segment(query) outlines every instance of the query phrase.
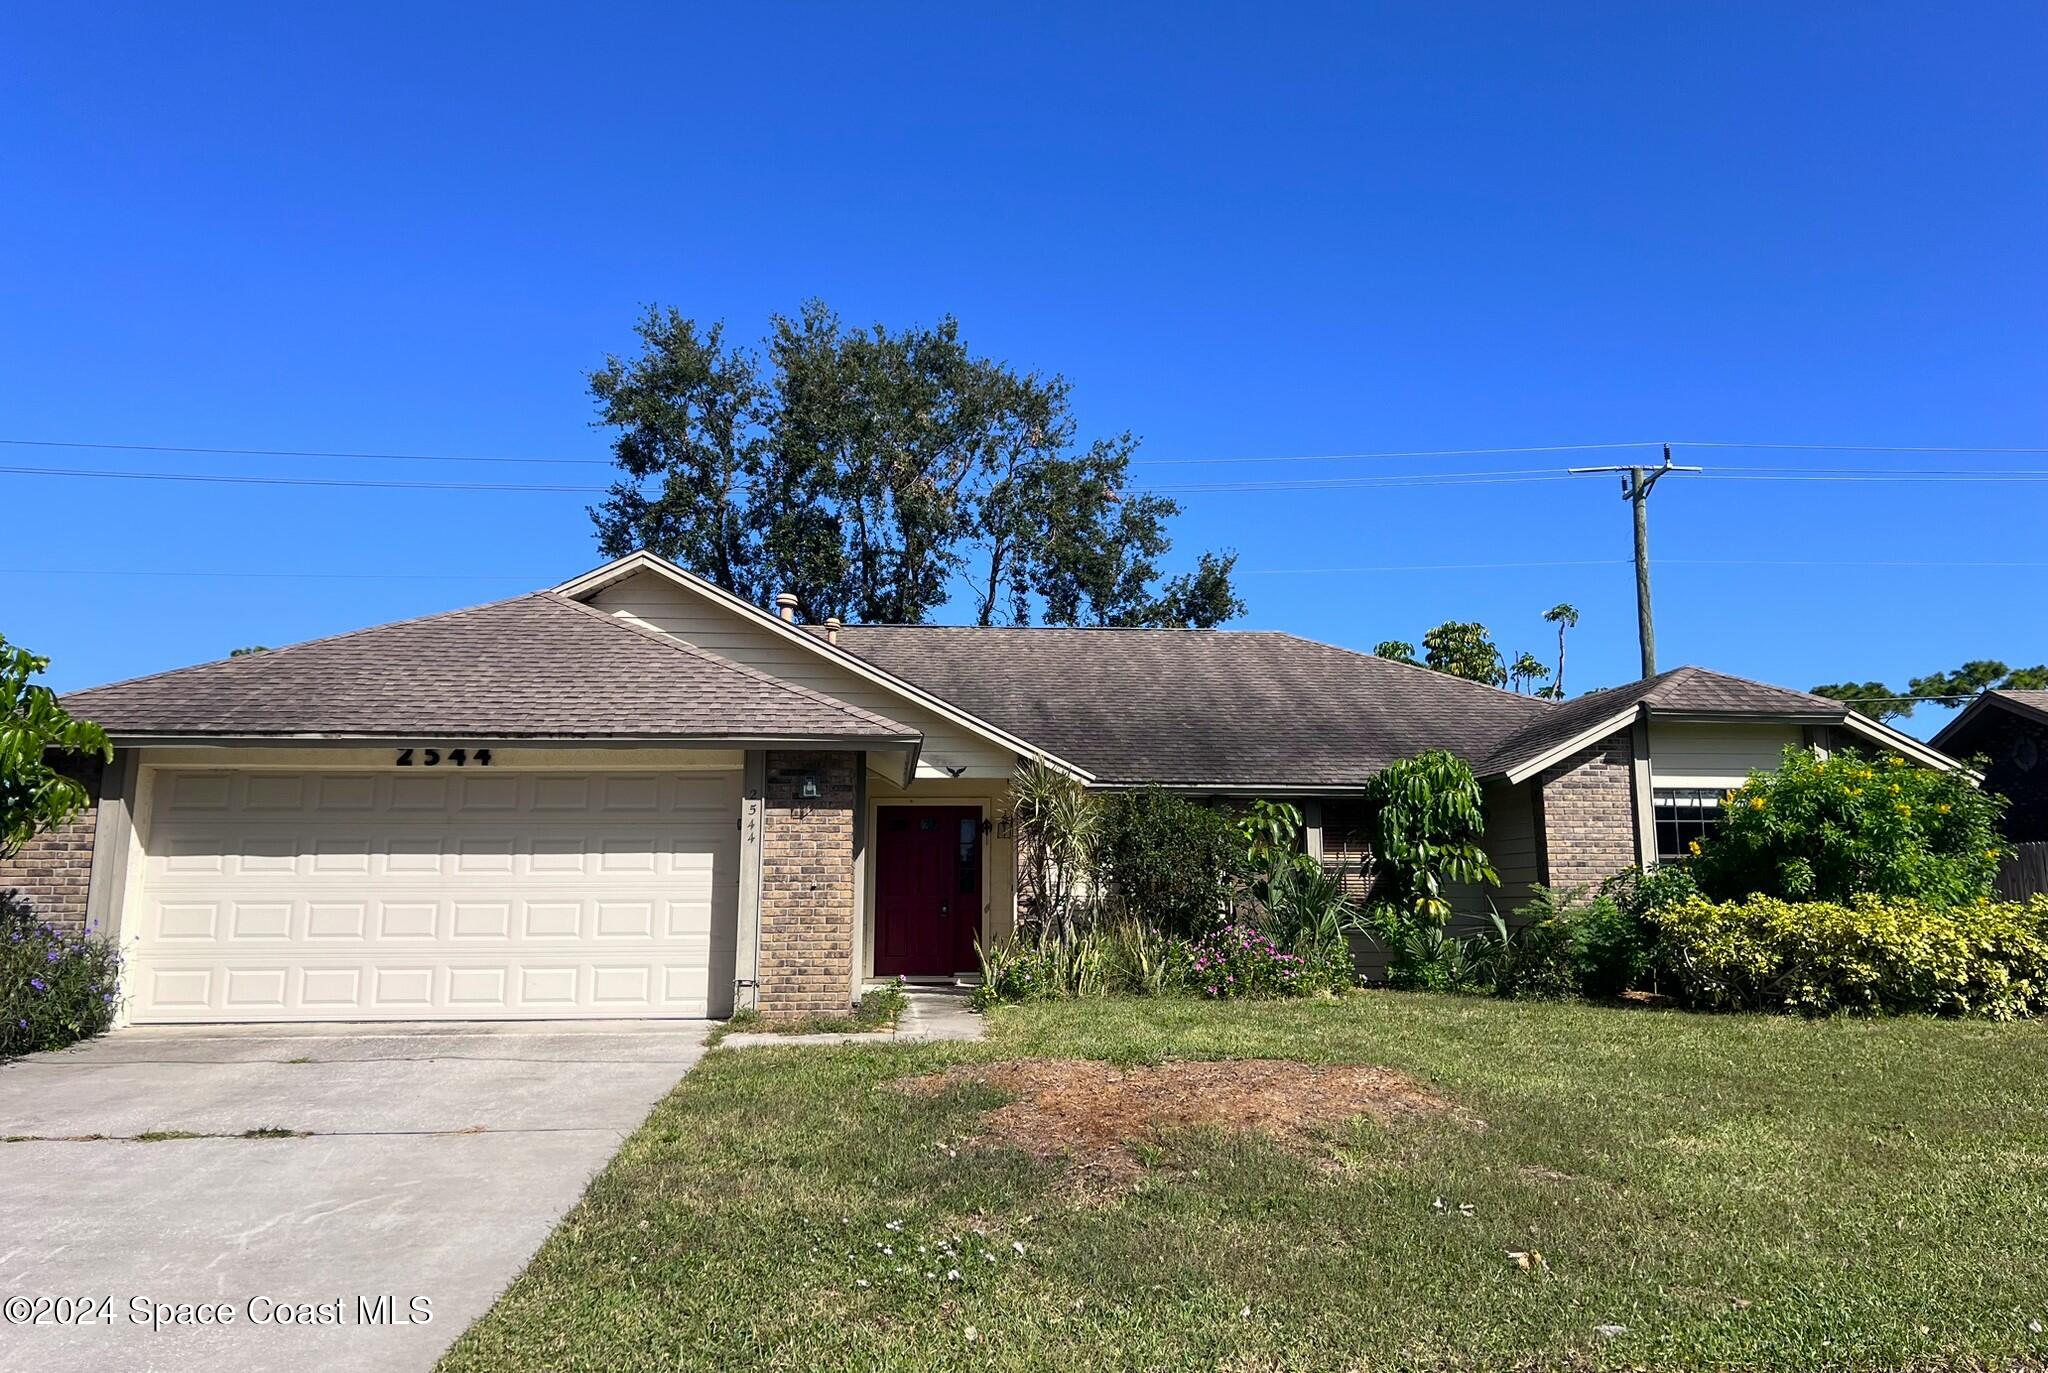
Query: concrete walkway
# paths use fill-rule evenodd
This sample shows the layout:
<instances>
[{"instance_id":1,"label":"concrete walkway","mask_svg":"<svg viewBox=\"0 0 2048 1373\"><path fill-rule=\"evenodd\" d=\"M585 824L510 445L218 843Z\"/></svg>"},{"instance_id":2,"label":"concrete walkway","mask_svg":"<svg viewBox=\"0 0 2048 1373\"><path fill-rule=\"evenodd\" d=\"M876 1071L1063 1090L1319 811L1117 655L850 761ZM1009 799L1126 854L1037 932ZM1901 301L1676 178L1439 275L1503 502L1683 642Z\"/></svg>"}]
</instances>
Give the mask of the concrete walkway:
<instances>
[{"instance_id":1,"label":"concrete walkway","mask_svg":"<svg viewBox=\"0 0 2048 1373\"><path fill-rule=\"evenodd\" d=\"M984 1017L970 1008L967 991L949 987L905 987L905 1008L895 1029L883 1031L797 1035L762 1032L729 1033L719 1041L720 1047L740 1048L803 1045L876 1044L900 1044L948 1041L969 1042L984 1039L988 1025Z\"/></svg>"},{"instance_id":2,"label":"concrete walkway","mask_svg":"<svg viewBox=\"0 0 2048 1373\"><path fill-rule=\"evenodd\" d=\"M0 1325L0 1370L393 1370L426 1370L511 1281L623 1140L701 1056L710 1026L702 1022L153 1028L124 1030L74 1048L0 1066L0 1135L18 1140L0 1145L0 1298L111 1298L103 1320L96 1304L82 1325ZM233 1322L150 1327L159 1307L197 1322L200 1305L219 1303ZM189 1132L202 1137L137 1141L145 1132ZM294 1132L287 1138L242 1138L265 1128Z\"/></svg>"}]
</instances>

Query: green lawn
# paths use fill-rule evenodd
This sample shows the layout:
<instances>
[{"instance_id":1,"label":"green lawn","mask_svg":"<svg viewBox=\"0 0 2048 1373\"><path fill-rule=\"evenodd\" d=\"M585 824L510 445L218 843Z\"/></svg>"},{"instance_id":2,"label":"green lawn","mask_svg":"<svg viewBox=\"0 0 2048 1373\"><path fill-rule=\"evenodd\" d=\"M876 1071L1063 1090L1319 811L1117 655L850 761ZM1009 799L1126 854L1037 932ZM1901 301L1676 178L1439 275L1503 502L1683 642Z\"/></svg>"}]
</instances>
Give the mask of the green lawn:
<instances>
[{"instance_id":1,"label":"green lawn","mask_svg":"<svg viewBox=\"0 0 2048 1373\"><path fill-rule=\"evenodd\" d=\"M1375 993L1334 1004L1105 1003L1002 1010L986 1045L717 1051L651 1115L502 1300L447 1355L445 1370L1096 1368L1912 1367L2044 1366L2048 1317L2048 1026L1726 1017ZM1059 1166L956 1145L999 1098L982 1087L924 1099L882 1089L892 1079L974 1056L1116 1059L1263 1057L1389 1065L1414 1075L1488 1123L1483 1131L1445 1121L1345 1128L1316 1159L1245 1137L1194 1132L1144 1152L1150 1170L1136 1190L1110 1199L1079 1193ZM1523 1271L1506 1252L1540 1251L1549 1267Z\"/></svg>"}]
</instances>

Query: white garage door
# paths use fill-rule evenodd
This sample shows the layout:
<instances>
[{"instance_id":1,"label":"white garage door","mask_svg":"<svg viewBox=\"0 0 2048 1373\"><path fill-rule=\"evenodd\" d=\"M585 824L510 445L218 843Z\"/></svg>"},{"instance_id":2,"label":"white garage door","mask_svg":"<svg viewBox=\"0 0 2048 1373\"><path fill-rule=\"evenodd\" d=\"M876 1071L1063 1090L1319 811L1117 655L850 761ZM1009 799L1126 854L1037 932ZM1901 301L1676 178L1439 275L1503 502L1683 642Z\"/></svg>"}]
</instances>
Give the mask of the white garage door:
<instances>
[{"instance_id":1,"label":"white garage door","mask_svg":"<svg viewBox=\"0 0 2048 1373\"><path fill-rule=\"evenodd\" d=\"M737 892L739 774L731 772L524 773L473 767L432 772L161 771L147 804L141 896L128 921L130 1015L136 1022L685 1017L727 1012L731 1001Z\"/></svg>"}]
</instances>

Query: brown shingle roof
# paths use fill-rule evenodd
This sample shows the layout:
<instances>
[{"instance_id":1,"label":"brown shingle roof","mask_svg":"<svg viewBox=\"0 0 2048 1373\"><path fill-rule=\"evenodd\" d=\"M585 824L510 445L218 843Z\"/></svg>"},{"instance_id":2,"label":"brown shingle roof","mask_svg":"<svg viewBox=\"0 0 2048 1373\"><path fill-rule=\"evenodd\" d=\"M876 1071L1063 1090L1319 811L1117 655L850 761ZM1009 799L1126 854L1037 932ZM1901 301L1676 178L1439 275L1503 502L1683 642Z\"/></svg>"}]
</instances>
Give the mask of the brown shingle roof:
<instances>
[{"instance_id":1,"label":"brown shingle roof","mask_svg":"<svg viewBox=\"0 0 2048 1373\"><path fill-rule=\"evenodd\" d=\"M120 735L301 735L400 737L460 735L491 738L912 739L919 733L909 726L702 651L552 593L539 592L475 608L440 614L72 693L63 699L67 709Z\"/></svg>"},{"instance_id":2,"label":"brown shingle roof","mask_svg":"<svg viewBox=\"0 0 2048 1373\"><path fill-rule=\"evenodd\" d=\"M1441 746L1471 757L1554 709L1542 701L1274 631L849 626L839 631L839 646L1007 731L1086 768L1102 783L1158 783L1242 788L1359 786L1393 759Z\"/></svg>"},{"instance_id":3,"label":"brown shingle roof","mask_svg":"<svg viewBox=\"0 0 2048 1373\"><path fill-rule=\"evenodd\" d=\"M1491 751L1471 761L1481 776L1507 771L1622 713L1642 705L1662 714L1804 716L1839 720L1847 714L1846 706L1831 699L1684 665L1646 680L1591 693L1556 705L1524 729L1498 742Z\"/></svg>"}]
</instances>

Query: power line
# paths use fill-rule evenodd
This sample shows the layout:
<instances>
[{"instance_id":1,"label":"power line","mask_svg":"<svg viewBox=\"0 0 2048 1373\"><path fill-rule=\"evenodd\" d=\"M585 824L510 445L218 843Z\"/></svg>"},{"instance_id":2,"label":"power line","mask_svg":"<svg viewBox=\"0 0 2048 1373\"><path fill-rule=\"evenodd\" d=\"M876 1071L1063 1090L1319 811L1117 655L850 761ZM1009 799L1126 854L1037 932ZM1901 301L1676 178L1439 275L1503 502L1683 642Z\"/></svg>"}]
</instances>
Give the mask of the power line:
<instances>
[{"instance_id":1,"label":"power line","mask_svg":"<svg viewBox=\"0 0 2048 1373\"><path fill-rule=\"evenodd\" d=\"M2048 480L2048 472L2028 470L2020 471L1958 471L1942 472L1920 471L1885 472L1880 470L1857 472L1831 472L1824 469L1760 469L1723 468L1702 475L1702 479L1712 481L1856 483L1860 482L2011 483L2028 484Z\"/></svg>"},{"instance_id":2,"label":"power line","mask_svg":"<svg viewBox=\"0 0 2048 1373\"><path fill-rule=\"evenodd\" d=\"M1942 568L2009 569L2048 568L2048 561L1982 561L1820 559L1793 560L1775 559L1661 558L1660 566L1851 568ZM1627 565L1630 558L1414 565L1361 565L1357 566L1235 569L1236 575L1337 575L1403 571L1450 571Z\"/></svg>"},{"instance_id":3,"label":"power line","mask_svg":"<svg viewBox=\"0 0 2048 1373\"><path fill-rule=\"evenodd\" d=\"M1579 560L1527 561L1439 564L1374 565L1322 568L1232 569L1236 575L1258 576L1315 575L1335 575L1392 572L1428 572L1606 566L1626 564L1627 559L1584 559Z\"/></svg>"},{"instance_id":4,"label":"power line","mask_svg":"<svg viewBox=\"0 0 2048 1373\"><path fill-rule=\"evenodd\" d=\"M61 439L0 438L0 445L59 449L249 457L285 457L315 459L531 465L613 466L610 458L553 457L184 445L163 443L115 443ZM1360 451L1308 454L1132 459L1132 466L1183 466L1329 462L1602 451L1660 448L1664 441L1641 440L1482 447ZM1676 449L1983 455L2048 455L2048 446L1919 445L1705 440L1671 440L1669 446Z\"/></svg>"},{"instance_id":5,"label":"power line","mask_svg":"<svg viewBox=\"0 0 2048 1373\"><path fill-rule=\"evenodd\" d=\"M0 568L0 576L54 576L75 577L227 579L353 581L455 581L488 580L517 581L533 584L544 580L522 573L342 573L245 570L62 568Z\"/></svg>"},{"instance_id":6,"label":"power line","mask_svg":"<svg viewBox=\"0 0 2048 1373\"><path fill-rule=\"evenodd\" d=\"M57 468L21 466L0 466L0 474L31 475L167 482L184 482L247 485L480 492L484 491L546 493L608 494L610 488L561 485L455 482L429 482L380 479L144 472L117 470Z\"/></svg>"},{"instance_id":7,"label":"power line","mask_svg":"<svg viewBox=\"0 0 2048 1373\"><path fill-rule=\"evenodd\" d=\"M440 482L369 478L186 473L9 465L0 467L0 474L165 482L436 491L609 494L612 488L555 484ZM1134 488L1138 492L1317 489L1331 486L1352 487L1462 485L1564 480L1563 474L1543 469L1523 469L1506 472L1411 474L1383 477L1338 479L1301 483L1242 483Z\"/></svg>"},{"instance_id":8,"label":"power line","mask_svg":"<svg viewBox=\"0 0 2048 1373\"><path fill-rule=\"evenodd\" d=\"M106 443L13 438L0 438L0 445L83 450L143 452L225 456L293 457L297 458L489 464L574 465L612 466L610 459L454 455L410 453L336 451L247 448L203 447L161 444Z\"/></svg>"},{"instance_id":9,"label":"power line","mask_svg":"<svg viewBox=\"0 0 2048 1373\"><path fill-rule=\"evenodd\" d=\"M86 567L0 567L0 576L31 576L352 581L454 581L493 580L535 583L546 580L529 573L495 572L303 572L262 569L161 569ZM1328 576L1388 573L1517 570L1628 565L1628 558L1262 568L1237 568L1236 576ZM1663 566L1846 568L1888 568L2025 569L2048 568L2046 561L1802 559L1660 558Z\"/></svg>"},{"instance_id":10,"label":"power line","mask_svg":"<svg viewBox=\"0 0 2048 1373\"><path fill-rule=\"evenodd\" d=\"M1348 489L1412 486L1513 484L1567 479L1566 475L1552 468L1470 472L1391 474L1386 476L1253 480L1207 483L1182 483L1136 487L1131 490L1143 493L1269 491Z\"/></svg>"},{"instance_id":11,"label":"power line","mask_svg":"<svg viewBox=\"0 0 2048 1373\"><path fill-rule=\"evenodd\" d=\"M1997 447L1952 445L1933 446L1709 441L1672 441L1672 448L1731 449L1794 451L1903 453L1943 453L1985 455L2035 455L2048 454L2048 447Z\"/></svg>"},{"instance_id":12,"label":"power line","mask_svg":"<svg viewBox=\"0 0 2048 1373\"><path fill-rule=\"evenodd\" d=\"M1421 450L1397 450L1310 455L1246 456L1199 458L1159 458L1131 459L1132 465L1202 465L1316 462L1571 452L1580 452L1659 447L1658 440L1479 448Z\"/></svg>"}]
</instances>

